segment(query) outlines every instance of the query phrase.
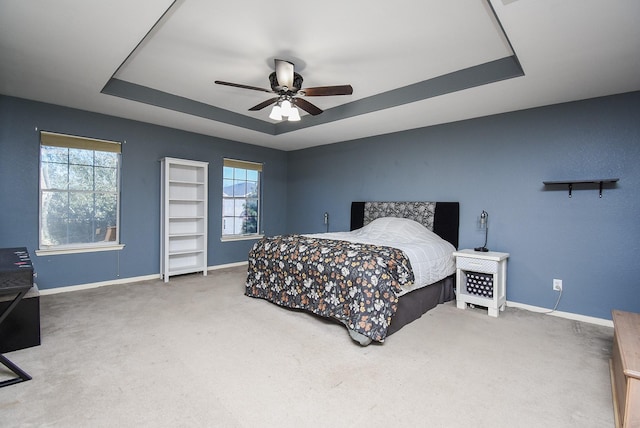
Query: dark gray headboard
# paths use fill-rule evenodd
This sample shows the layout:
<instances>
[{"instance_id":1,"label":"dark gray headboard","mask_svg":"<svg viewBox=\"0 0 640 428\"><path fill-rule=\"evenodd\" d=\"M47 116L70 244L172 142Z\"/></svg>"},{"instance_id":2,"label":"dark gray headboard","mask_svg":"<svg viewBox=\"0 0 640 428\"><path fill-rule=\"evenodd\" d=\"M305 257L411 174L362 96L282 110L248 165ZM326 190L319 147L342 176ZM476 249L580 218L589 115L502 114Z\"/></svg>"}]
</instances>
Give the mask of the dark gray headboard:
<instances>
[{"instance_id":1,"label":"dark gray headboard","mask_svg":"<svg viewBox=\"0 0 640 428\"><path fill-rule=\"evenodd\" d=\"M458 249L459 229L459 202L352 202L351 211L351 231L360 228L367 224L373 219L381 217L393 217L408 218L419 222L453 245Z\"/></svg>"}]
</instances>

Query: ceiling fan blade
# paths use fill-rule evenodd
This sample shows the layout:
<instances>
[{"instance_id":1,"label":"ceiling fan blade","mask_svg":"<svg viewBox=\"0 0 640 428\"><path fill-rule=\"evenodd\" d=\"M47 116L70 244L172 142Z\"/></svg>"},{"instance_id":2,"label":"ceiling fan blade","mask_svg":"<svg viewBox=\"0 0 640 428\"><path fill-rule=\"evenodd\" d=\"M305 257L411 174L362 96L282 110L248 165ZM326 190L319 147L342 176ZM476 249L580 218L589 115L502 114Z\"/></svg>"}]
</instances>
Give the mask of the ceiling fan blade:
<instances>
[{"instance_id":1,"label":"ceiling fan blade","mask_svg":"<svg viewBox=\"0 0 640 428\"><path fill-rule=\"evenodd\" d=\"M275 59L275 68L278 84L282 87L293 88L294 74L294 64L285 60Z\"/></svg>"},{"instance_id":2,"label":"ceiling fan blade","mask_svg":"<svg viewBox=\"0 0 640 428\"><path fill-rule=\"evenodd\" d=\"M271 93L273 93L273 91L266 89L258 87L240 84L239 84L216 80L214 83L228 86L241 88L246 89L261 91Z\"/></svg>"},{"instance_id":3,"label":"ceiling fan blade","mask_svg":"<svg viewBox=\"0 0 640 428\"><path fill-rule=\"evenodd\" d=\"M302 98L294 98L294 104L305 111L312 115L317 115L322 114L323 110Z\"/></svg>"},{"instance_id":4,"label":"ceiling fan blade","mask_svg":"<svg viewBox=\"0 0 640 428\"><path fill-rule=\"evenodd\" d=\"M257 111L262 109L276 102L279 98L280 97L275 97L270 99L269 99L249 109L251 111Z\"/></svg>"},{"instance_id":5,"label":"ceiling fan blade","mask_svg":"<svg viewBox=\"0 0 640 428\"><path fill-rule=\"evenodd\" d=\"M350 95L353 93L353 89L351 85L340 85L336 86L325 86L321 87L305 88L300 91L306 96L321 96L344 95Z\"/></svg>"}]
</instances>

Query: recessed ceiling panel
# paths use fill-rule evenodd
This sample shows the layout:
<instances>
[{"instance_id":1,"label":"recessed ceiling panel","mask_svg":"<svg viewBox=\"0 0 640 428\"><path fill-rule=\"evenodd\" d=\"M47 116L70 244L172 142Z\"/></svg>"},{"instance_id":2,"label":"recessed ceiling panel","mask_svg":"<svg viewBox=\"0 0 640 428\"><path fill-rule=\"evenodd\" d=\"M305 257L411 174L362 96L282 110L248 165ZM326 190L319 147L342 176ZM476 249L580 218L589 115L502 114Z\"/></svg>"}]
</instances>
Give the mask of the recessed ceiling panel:
<instances>
[{"instance_id":1,"label":"recessed ceiling panel","mask_svg":"<svg viewBox=\"0 0 640 428\"><path fill-rule=\"evenodd\" d=\"M512 54L486 2L481 0L376 2L327 0L302 10L291 8L284 10L269 2L213 2L205 0L192 0L177 2L118 72L115 78L267 121L268 111L248 112L249 108L269 98L269 94L214 84L215 79L270 89L268 77L273 70L273 58L291 60L304 79L303 87L351 84L355 90L352 96L313 97L313 103L324 110L449 73L508 56Z\"/></svg>"}]
</instances>

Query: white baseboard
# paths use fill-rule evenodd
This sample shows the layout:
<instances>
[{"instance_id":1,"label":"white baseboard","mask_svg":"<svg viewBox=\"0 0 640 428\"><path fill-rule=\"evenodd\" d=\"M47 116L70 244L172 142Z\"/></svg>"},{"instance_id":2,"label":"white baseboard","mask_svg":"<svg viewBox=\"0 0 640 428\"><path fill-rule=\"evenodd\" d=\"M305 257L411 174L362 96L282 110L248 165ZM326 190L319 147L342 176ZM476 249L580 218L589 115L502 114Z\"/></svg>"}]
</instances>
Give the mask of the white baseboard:
<instances>
[{"instance_id":1,"label":"white baseboard","mask_svg":"<svg viewBox=\"0 0 640 428\"><path fill-rule=\"evenodd\" d=\"M545 313L549 315L583 322L605 326L613 328L613 321L605 319L581 315L567 312L557 311L552 311L549 309L515 302L507 301L507 306L512 307L519 308L539 313Z\"/></svg>"},{"instance_id":2,"label":"white baseboard","mask_svg":"<svg viewBox=\"0 0 640 428\"><path fill-rule=\"evenodd\" d=\"M40 295L48 295L96 288L105 286L135 282L159 279L161 275L157 274L150 275L124 278L113 280L91 283L68 286L45 289L39 289Z\"/></svg>"},{"instance_id":3,"label":"white baseboard","mask_svg":"<svg viewBox=\"0 0 640 428\"><path fill-rule=\"evenodd\" d=\"M227 268L244 266L248 265L248 261L240 261L242 262L237 262L219 265L214 266L210 266L208 267L208 271L223 269Z\"/></svg>"},{"instance_id":4,"label":"white baseboard","mask_svg":"<svg viewBox=\"0 0 640 428\"><path fill-rule=\"evenodd\" d=\"M162 278L160 274L152 274L143 276L131 277L99 282L67 286L48 289L39 289L39 295L48 295L97 288L105 286L130 283L142 281L154 280ZM207 267L207 271L213 271L227 268L243 266L248 264L247 260L246 261L231 263Z\"/></svg>"},{"instance_id":5,"label":"white baseboard","mask_svg":"<svg viewBox=\"0 0 640 428\"><path fill-rule=\"evenodd\" d=\"M39 290L40 295L48 295L75 291L95 288L112 285L159 279L161 278L161 274L153 274L144 276L132 277L106 281L46 289ZM613 328L613 321L594 317L559 311L550 312L549 308L544 308L510 301L506 301L507 306L524 309L530 311L540 313L546 313L553 316L605 326ZM248 265L248 261L237 262L206 267L208 271L213 271L227 268L238 267Z\"/></svg>"}]
</instances>

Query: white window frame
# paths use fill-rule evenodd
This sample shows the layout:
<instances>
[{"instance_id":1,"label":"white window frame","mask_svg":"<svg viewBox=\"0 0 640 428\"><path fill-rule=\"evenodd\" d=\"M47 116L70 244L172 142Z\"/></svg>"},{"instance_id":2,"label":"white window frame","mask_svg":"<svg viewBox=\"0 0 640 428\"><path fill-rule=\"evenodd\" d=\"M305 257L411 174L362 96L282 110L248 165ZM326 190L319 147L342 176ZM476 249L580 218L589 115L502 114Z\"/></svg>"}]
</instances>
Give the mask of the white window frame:
<instances>
[{"instance_id":1,"label":"white window frame","mask_svg":"<svg viewBox=\"0 0 640 428\"><path fill-rule=\"evenodd\" d=\"M261 163L245 161L227 158L223 158L223 165L222 204L221 241L233 241L255 239L263 238L263 233L261 232L262 218L262 195L263 179L262 175L263 169L263 164ZM225 185L224 168L228 167L255 171L258 173L258 191L257 198L258 202L257 215L257 229L255 233L239 234L224 234L226 218L230 217L225 215L225 200L237 199L232 196L226 196L224 190Z\"/></svg>"},{"instance_id":2,"label":"white window frame","mask_svg":"<svg viewBox=\"0 0 640 428\"><path fill-rule=\"evenodd\" d=\"M39 249L34 252L39 256L103 251L120 250L125 247L120 242L120 204L121 182L120 178L121 164L121 142L101 140L57 133L41 131L40 136L39 189L39 216L38 239ZM68 189L43 189L42 160L43 147L56 147L87 150L95 152L104 152L117 153L116 181L117 187L115 194L116 198L116 221L115 228L105 232L105 240L91 243L71 243L56 245L47 244L42 242L43 232L43 193L52 191L72 193L76 191ZM81 192L94 194L99 192L94 189ZM111 233L108 240L106 238Z\"/></svg>"}]
</instances>

